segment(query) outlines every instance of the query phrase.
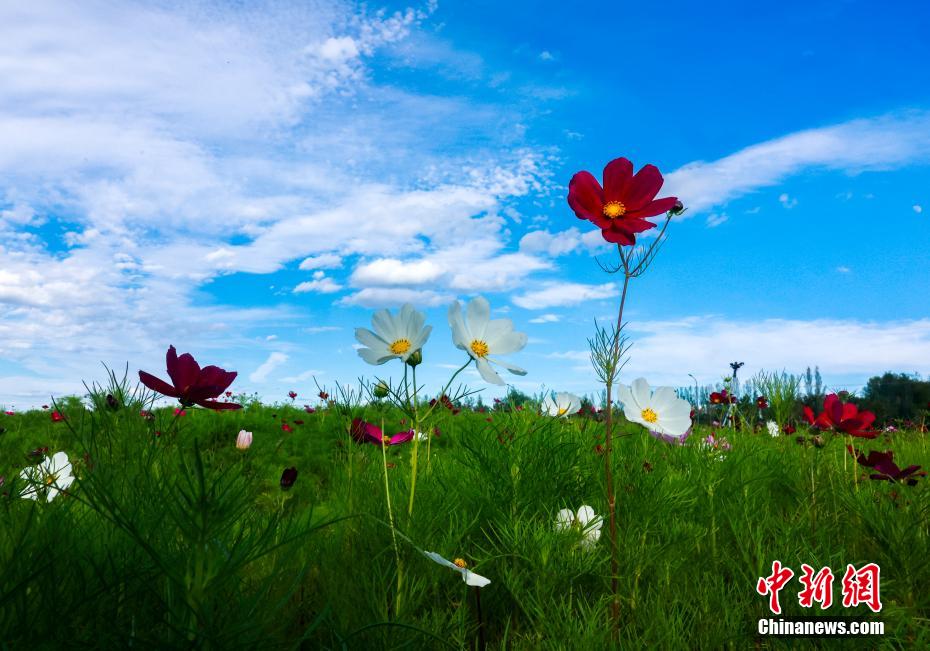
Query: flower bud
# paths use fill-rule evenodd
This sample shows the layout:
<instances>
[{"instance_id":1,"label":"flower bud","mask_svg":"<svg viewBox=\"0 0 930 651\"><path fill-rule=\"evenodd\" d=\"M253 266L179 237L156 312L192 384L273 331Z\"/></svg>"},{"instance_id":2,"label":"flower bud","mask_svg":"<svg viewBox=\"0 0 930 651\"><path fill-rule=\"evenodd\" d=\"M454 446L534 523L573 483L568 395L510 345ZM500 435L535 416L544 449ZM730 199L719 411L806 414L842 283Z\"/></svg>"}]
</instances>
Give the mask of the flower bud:
<instances>
[{"instance_id":1,"label":"flower bud","mask_svg":"<svg viewBox=\"0 0 930 651\"><path fill-rule=\"evenodd\" d=\"M236 441L236 445L237 449L242 450L248 449L251 445L253 440L253 433L242 429L238 434Z\"/></svg>"},{"instance_id":2,"label":"flower bud","mask_svg":"<svg viewBox=\"0 0 930 651\"><path fill-rule=\"evenodd\" d=\"M293 486L296 481L298 472L295 466L284 470L280 480L280 485L282 490L289 490Z\"/></svg>"},{"instance_id":3,"label":"flower bud","mask_svg":"<svg viewBox=\"0 0 930 651\"><path fill-rule=\"evenodd\" d=\"M669 211L669 215L676 216L680 215L686 210L683 204L679 199Z\"/></svg>"},{"instance_id":4,"label":"flower bud","mask_svg":"<svg viewBox=\"0 0 930 651\"><path fill-rule=\"evenodd\" d=\"M422 363L422 350L418 349L410 355L407 359L406 364L412 367L415 367L421 363Z\"/></svg>"},{"instance_id":5,"label":"flower bud","mask_svg":"<svg viewBox=\"0 0 930 651\"><path fill-rule=\"evenodd\" d=\"M106 397L106 402L109 409L115 411L119 409L119 403L112 393L108 393Z\"/></svg>"},{"instance_id":6,"label":"flower bud","mask_svg":"<svg viewBox=\"0 0 930 651\"><path fill-rule=\"evenodd\" d=\"M383 381L379 381L377 385L374 387L373 392L374 397L380 399L384 398L388 396L390 392L389 386Z\"/></svg>"}]
</instances>

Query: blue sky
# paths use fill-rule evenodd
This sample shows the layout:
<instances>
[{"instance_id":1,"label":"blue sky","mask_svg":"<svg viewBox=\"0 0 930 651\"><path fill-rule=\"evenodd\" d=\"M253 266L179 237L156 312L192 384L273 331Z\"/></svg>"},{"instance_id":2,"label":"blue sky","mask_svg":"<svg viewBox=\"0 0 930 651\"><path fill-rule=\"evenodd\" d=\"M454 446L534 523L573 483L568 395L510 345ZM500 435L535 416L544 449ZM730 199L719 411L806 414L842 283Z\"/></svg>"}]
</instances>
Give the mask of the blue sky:
<instances>
[{"instance_id":1,"label":"blue sky","mask_svg":"<svg viewBox=\"0 0 930 651\"><path fill-rule=\"evenodd\" d=\"M369 327L372 311L412 301L434 326L421 376L433 390L462 360L452 345L445 312L452 301L484 295L499 316L529 334L529 344L510 360L529 371L525 377L504 376L522 390L597 391L585 350L594 322L616 314L618 278L604 274L593 261L617 255L565 203L568 179L578 170L599 171L614 156L657 165L667 178L661 196L676 194L688 207L649 273L633 281L626 314L634 344L625 380L643 375L656 385L719 381L733 359L746 362L742 374L819 365L830 387L854 388L882 370L930 373L930 317L927 306L930 199L930 9L915 1L878 13L869 2L789 2L757 7L739 3L590 3L581 13L557 2L367 4L323 0L313 3L49 3L0 6L0 78L5 79L0 112L0 403L23 408L84 390L80 381L102 380L104 364L162 373L168 344L240 373L234 386L277 401L290 389L311 397L314 385L397 373L398 367L368 368L355 353L354 327ZM473 373L464 377L476 389L486 385Z\"/></svg>"}]
</instances>

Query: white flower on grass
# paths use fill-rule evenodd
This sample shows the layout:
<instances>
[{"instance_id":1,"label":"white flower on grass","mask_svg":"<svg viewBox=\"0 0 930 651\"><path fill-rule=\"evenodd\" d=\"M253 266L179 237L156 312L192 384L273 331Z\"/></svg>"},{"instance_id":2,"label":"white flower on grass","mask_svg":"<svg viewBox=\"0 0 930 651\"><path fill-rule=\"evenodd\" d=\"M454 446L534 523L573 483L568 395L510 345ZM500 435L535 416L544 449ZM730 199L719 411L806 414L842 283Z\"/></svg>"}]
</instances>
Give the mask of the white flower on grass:
<instances>
[{"instance_id":1,"label":"white flower on grass","mask_svg":"<svg viewBox=\"0 0 930 651\"><path fill-rule=\"evenodd\" d=\"M573 394L565 392L560 392L555 394L554 398L548 397L543 401L542 408L543 412L551 416L562 417L567 417L578 412L581 406L581 401L579 397Z\"/></svg>"},{"instance_id":2,"label":"white flower on grass","mask_svg":"<svg viewBox=\"0 0 930 651\"><path fill-rule=\"evenodd\" d=\"M40 495L44 495L47 502L51 502L60 492L66 490L76 478L72 475L72 466L65 452L61 451L51 457L47 457L39 465L23 469L19 477L29 484L20 492L20 497L28 499L38 500Z\"/></svg>"},{"instance_id":3,"label":"white flower on grass","mask_svg":"<svg viewBox=\"0 0 930 651\"><path fill-rule=\"evenodd\" d=\"M453 561L449 561L437 553L433 552L429 552L421 550L423 554L435 562L461 573L464 582L470 586L483 587L491 583L490 580L467 569L467 564L463 559L457 558Z\"/></svg>"},{"instance_id":4,"label":"white flower on grass","mask_svg":"<svg viewBox=\"0 0 930 651\"><path fill-rule=\"evenodd\" d=\"M512 353L520 350L527 344L527 334L514 331L513 322L509 319L490 320L490 307L487 300L480 296L471 300L467 305L465 318L462 316L460 303L456 301L449 307L448 318L452 331L454 344L460 349L464 350L475 360L478 372L485 381L493 384L504 385L504 380L491 368L489 361L497 364L518 375L525 375L527 371L490 356Z\"/></svg>"},{"instance_id":5,"label":"white flower on grass","mask_svg":"<svg viewBox=\"0 0 930 651\"><path fill-rule=\"evenodd\" d=\"M595 546L600 537L603 520L601 516L595 514L594 509L588 505L581 505L576 514L569 508L561 509L558 513L555 525L556 530L566 530L572 528L578 528L582 534L582 546L589 549Z\"/></svg>"},{"instance_id":6,"label":"white flower on grass","mask_svg":"<svg viewBox=\"0 0 930 651\"><path fill-rule=\"evenodd\" d=\"M779 434L779 429L778 425L775 421L769 420L766 424L767 429L769 434L773 437L777 437Z\"/></svg>"},{"instance_id":7,"label":"white flower on grass","mask_svg":"<svg viewBox=\"0 0 930 651\"><path fill-rule=\"evenodd\" d=\"M356 338L364 347L358 350L359 356L371 365L379 365L396 358L404 362L425 344L430 334L432 326L424 326L426 315L418 311L408 302L402 306L398 315L394 317L388 309L377 311L372 318L373 332L364 328L356 328L355 333Z\"/></svg>"},{"instance_id":8,"label":"white flower on grass","mask_svg":"<svg viewBox=\"0 0 930 651\"><path fill-rule=\"evenodd\" d=\"M622 384L618 385L618 398L623 405L624 414L628 420L638 423L654 432L676 437L684 436L692 425L690 416L691 406L689 402L678 397L674 389L670 387L660 387L652 391L647 381L643 377L633 381L632 387Z\"/></svg>"},{"instance_id":9,"label":"white flower on grass","mask_svg":"<svg viewBox=\"0 0 930 651\"><path fill-rule=\"evenodd\" d=\"M237 436L236 443L236 447L240 450L244 450L248 449L251 445L253 440L253 433L245 430L240 430Z\"/></svg>"}]
</instances>

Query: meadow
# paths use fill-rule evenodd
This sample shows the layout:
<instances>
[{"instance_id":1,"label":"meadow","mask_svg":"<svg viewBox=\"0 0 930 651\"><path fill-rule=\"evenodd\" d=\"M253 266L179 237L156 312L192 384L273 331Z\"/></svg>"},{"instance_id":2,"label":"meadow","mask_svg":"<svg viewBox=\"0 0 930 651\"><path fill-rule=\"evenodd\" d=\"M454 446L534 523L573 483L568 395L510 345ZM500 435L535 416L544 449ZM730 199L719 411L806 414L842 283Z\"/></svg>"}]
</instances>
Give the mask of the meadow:
<instances>
[{"instance_id":1,"label":"meadow","mask_svg":"<svg viewBox=\"0 0 930 651\"><path fill-rule=\"evenodd\" d=\"M612 465L617 498L619 630L610 625L611 565L606 523L599 537L576 526L557 528L558 511L587 505L605 515L603 408L552 417L534 400L475 408L473 400L440 400L423 427L431 436L390 445L369 444L351 424L357 417L389 433L410 430L405 413L366 387L297 387L293 397L268 405L251 396L233 396L242 410L153 408L154 393L112 374L109 386L92 386L84 402L73 397L40 410L0 414L0 473L4 478L0 535L0 638L3 649L177 648L224 649L328 649L875 648L930 648L930 500L925 476L908 482L877 480L846 451L852 437L799 424L797 433L771 436L753 410L741 428L697 424L682 445L667 443L621 417L614 434ZM776 559L799 575L802 563L836 572L835 601L828 611L799 607L797 577L780 592L785 615L850 616L883 620L885 635L858 640L760 637L756 620L773 616L755 586ZM60 451L67 452L76 480L52 500L22 498L21 471ZM879 564L882 611L873 616L864 605L845 608L838 601L843 567ZM928 435L917 428L854 441L857 449L894 450L895 460L930 466ZM424 556L425 551L463 561L490 584L471 588L458 573ZM416 498L409 510L413 445L419 445ZM721 417L715 405L702 405L697 420ZM248 447L238 432L252 432Z\"/></svg>"}]
</instances>

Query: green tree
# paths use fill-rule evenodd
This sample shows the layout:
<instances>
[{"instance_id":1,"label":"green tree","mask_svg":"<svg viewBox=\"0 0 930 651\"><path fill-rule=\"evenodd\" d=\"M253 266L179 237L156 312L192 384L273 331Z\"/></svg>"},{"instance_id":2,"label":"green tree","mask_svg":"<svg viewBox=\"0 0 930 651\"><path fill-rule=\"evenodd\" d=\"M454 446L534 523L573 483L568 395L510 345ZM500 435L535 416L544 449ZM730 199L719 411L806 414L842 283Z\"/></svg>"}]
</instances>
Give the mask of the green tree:
<instances>
[{"instance_id":1,"label":"green tree","mask_svg":"<svg viewBox=\"0 0 930 651\"><path fill-rule=\"evenodd\" d=\"M921 410L926 409L930 398L930 381L920 379L919 375L886 372L884 375L870 378L865 388L861 406L874 412L879 422L889 419L911 419L916 418Z\"/></svg>"}]
</instances>

